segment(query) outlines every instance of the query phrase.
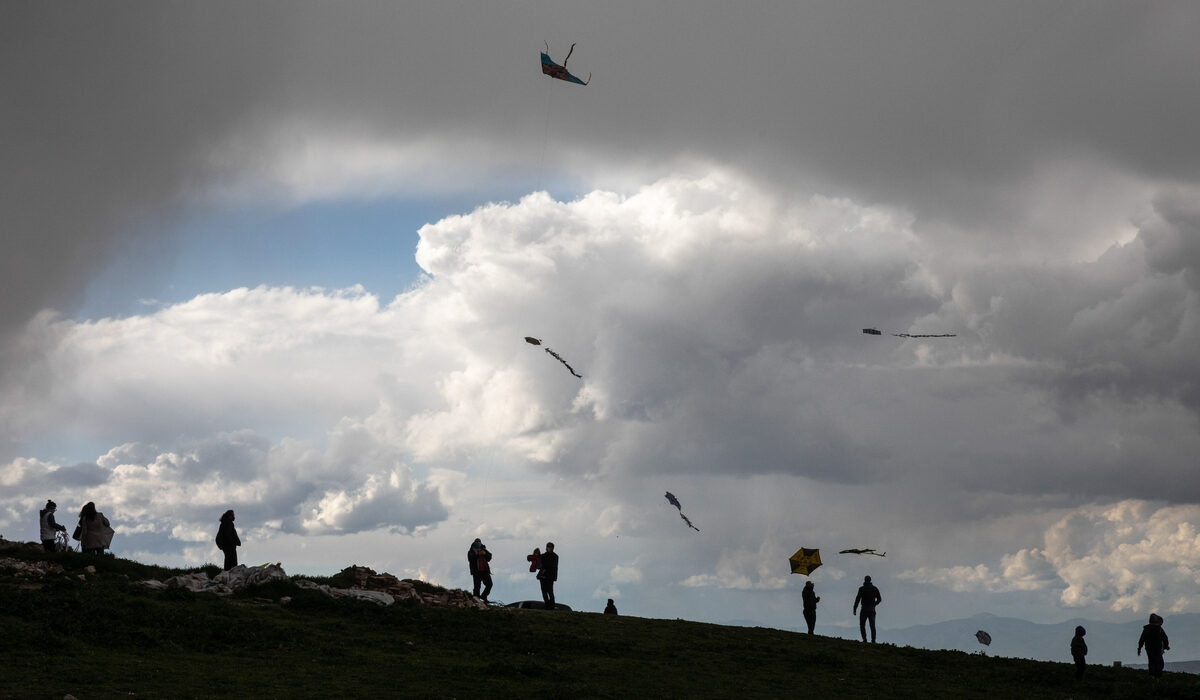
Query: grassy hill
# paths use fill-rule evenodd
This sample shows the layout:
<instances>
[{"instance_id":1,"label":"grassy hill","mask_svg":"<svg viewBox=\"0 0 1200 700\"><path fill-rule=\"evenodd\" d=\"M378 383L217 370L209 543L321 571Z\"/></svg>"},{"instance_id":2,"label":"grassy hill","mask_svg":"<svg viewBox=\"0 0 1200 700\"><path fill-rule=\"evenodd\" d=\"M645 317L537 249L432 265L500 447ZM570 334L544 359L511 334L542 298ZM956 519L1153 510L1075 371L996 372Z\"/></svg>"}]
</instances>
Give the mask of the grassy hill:
<instances>
[{"instance_id":1,"label":"grassy hill","mask_svg":"<svg viewBox=\"0 0 1200 700\"><path fill-rule=\"evenodd\" d=\"M184 573L111 557L43 553L33 546L0 547L0 697L7 698L181 698L482 697L595 698L816 697L881 698L1200 698L1200 677L1169 673L1156 683L1144 671L1093 666L1084 682L1076 682L1070 665L862 643L777 630L583 613L439 608L408 601L385 607L299 589L282 580L225 599L183 590L149 591L135 582ZM63 570L41 575L19 573L13 562L58 564Z\"/></svg>"}]
</instances>

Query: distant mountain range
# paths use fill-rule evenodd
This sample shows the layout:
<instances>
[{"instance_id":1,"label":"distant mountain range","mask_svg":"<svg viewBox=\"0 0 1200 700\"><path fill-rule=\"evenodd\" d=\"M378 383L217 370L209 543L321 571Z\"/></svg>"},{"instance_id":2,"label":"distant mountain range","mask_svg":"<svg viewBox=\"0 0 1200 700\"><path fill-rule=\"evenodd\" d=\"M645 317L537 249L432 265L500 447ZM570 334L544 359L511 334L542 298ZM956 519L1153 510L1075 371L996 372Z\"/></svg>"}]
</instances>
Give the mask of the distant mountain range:
<instances>
[{"instance_id":1,"label":"distant mountain range","mask_svg":"<svg viewBox=\"0 0 1200 700\"><path fill-rule=\"evenodd\" d=\"M1054 624L1040 624L1021 619L1000 617L985 613L968 618L897 629L880 630L878 641L928 649L953 649L974 653L981 651L990 656L1025 658L1049 661L1071 662L1069 647L1076 625L1082 625L1087 631L1085 639L1089 648L1088 664L1112 665L1115 660L1127 666L1146 665L1145 653L1136 656L1137 643L1146 619L1120 623L1076 619ZM1164 629L1168 634L1171 648L1165 655L1168 670L1198 673L1200 669L1200 644L1200 613L1167 615ZM974 636L979 629L988 632L993 640L990 646L981 645Z\"/></svg>"}]
</instances>

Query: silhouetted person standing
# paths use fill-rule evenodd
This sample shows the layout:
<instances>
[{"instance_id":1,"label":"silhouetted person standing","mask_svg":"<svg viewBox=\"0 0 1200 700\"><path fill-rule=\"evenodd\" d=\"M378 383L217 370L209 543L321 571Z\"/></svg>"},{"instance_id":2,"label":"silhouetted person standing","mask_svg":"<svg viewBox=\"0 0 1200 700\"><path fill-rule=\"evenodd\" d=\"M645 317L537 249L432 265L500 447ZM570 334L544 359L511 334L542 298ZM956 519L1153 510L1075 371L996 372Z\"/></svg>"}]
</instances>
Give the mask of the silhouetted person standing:
<instances>
[{"instance_id":1,"label":"silhouetted person standing","mask_svg":"<svg viewBox=\"0 0 1200 700\"><path fill-rule=\"evenodd\" d=\"M1161 677L1165 665L1163 654L1164 650L1169 650L1169 641L1165 632L1162 628L1163 618L1154 613L1149 616L1149 623L1143 627L1142 633L1138 641L1137 653L1140 657L1143 646L1146 651L1150 676Z\"/></svg>"},{"instance_id":2,"label":"silhouetted person standing","mask_svg":"<svg viewBox=\"0 0 1200 700\"><path fill-rule=\"evenodd\" d=\"M814 630L816 621L816 610L817 604L820 600L820 597L816 595L814 585L812 581L807 581L802 591L803 615L807 625L808 634L814 634Z\"/></svg>"},{"instance_id":3,"label":"silhouetted person standing","mask_svg":"<svg viewBox=\"0 0 1200 700\"><path fill-rule=\"evenodd\" d=\"M555 552L553 543L548 542L541 558L542 565L537 575L540 584L545 610L555 610L554 584L557 579L559 557Z\"/></svg>"},{"instance_id":4,"label":"silhouetted person standing","mask_svg":"<svg viewBox=\"0 0 1200 700\"><path fill-rule=\"evenodd\" d=\"M94 502L88 502L82 509L80 513L79 525L81 549L83 553L94 554L102 554L109 544L111 537L111 525L108 519L96 509Z\"/></svg>"},{"instance_id":5,"label":"silhouetted person standing","mask_svg":"<svg viewBox=\"0 0 1200 700\"><path fill-rule=\"evenodd\" d=\"M493 584L490 572L490 562L493 555L488 551L479 538L476 538L470 546L467 553L469 569L473 582L473 595L487 602ZM481 595L481 586L484 587Z\"/></svg>"},{"instance_id":6,"label":"silhouetted person standing","mask_svg":"<svg viewBox=\"0 0 1200 700\"><path fill-rule=\"evenodd\" d=\"M224 564L223 568L226 572L238 565L237 548L241 543L234 526L235 514L233 510L227 510L221 517L218 532L216 538L217 547L224 553Z\"/></svg>"},{"instance_id":7,"label":"silhouetted person standing","mask_svg":"<svg viewBox=\"0 0 1200 700\"><path fill-rule=\"evenodd\" d=\"M1086 632L1085 628L1078 625L1075 629L1075 635L1071 641L1070 648L1072 657L1076 666L1076 679L1082 679L1085 671L1086 665L1085 659L1088 649L1084 639Z\"/></svg>"},{"instance_id":8,"label":"silhouetted person standing","mask_svg":"<svg viewBox=\"0 0 1200 700\"><path fill-rule=\"evenodd\" d=\"M39 513L40 537L43 547L46 552L52 552L56 551L56 538L57 532L66 532L65 526L58 524L55 520L54 516L57 506L52 500L48 500L44 508Z\"/></svg>"},{"instance_id":9,"label":"silhouetted person standing","mask_svg":"<svg viewBox=\"0 0 1200 700\"><path fill-rule=\"evenodd\" d=\"M609 599L607 599L607 604L603 612L605 614L614 615L619 614L612 598Z\"/></svg>"},{"instance_id":10,"label":"silhouetted person standing","mask_svg":"<svg viewBox=\"0 0 1200 700\"><path fill-rule=\"evenodd\" d=\"M852 610L859 615L861 636L863 643L867 641L866 627L869 621L871 633L871 643L876 642L876 606L882 602L882 597L879 591L873 584L870 575L864 577L864 583L858 590ZM861 613L858 612L861 603Z\"/></svg>"}]
</instances>

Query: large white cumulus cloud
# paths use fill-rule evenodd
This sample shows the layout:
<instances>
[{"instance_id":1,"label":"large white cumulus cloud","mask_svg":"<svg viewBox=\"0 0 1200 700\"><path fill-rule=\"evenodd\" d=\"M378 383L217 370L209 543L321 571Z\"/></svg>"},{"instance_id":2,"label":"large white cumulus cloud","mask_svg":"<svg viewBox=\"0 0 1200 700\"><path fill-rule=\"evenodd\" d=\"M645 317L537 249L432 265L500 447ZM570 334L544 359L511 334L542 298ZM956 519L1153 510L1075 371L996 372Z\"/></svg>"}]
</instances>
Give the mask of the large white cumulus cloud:
<instances>
[{"instance_id":1,"label":"large white cumulus cloud","mask_svg":"<svg viewBox=\"0 0 1200 700\"><path fill-rule=\"evenodd\" d=\"M945 527L980 515L959 504L964 495L993 509L1032 508L1047 494L1072 505L1130 497L1150 498L1167 479L1180 502L1200 501L1188 456L1200 447L1186 354L1196 312L1188 209L1174 200L1155 199L1156 214L1097 258L1049 265L1021 260L964 260L907 211L824 195L783 197L736 170L713 168L663 178L627 195L599 190L565 203L536 192L516 202L493 203L424 226L416 256L427 275L411 290L385 303L363 290L267 288L215 292L135 317L78 322L45 312L27 326L22 341L40 364L0 393L6 444L43 444L67 427L102 447L83 460L24 455L5 465L4 524L19 521L54 484L111 507L152 535L199 543L212 511L232 505L262 524L263 534L341 534L385 529L422 534L451 521L501 537L571 522L582 530L639 536L648 521L635 515L647 479L689 479L688 503L707 503L706 543L686 574L647 571L646 578L694 588L778 590L785 585L768 560L790 554L782 538L766 548L743 520L796 522L784 502L769 510L732 488L727 505L699 488L753 476L855 498L855 488L906 500L902 512L876 501L869 512L892 528ZM543 473L589 486L596 522L515 501L492 507L512 521L456 512L457 489ZM1065 572L1041 541L1022 543L994 575L987 562L912 570L909 580L963 590L1044 591ZM832 538L880 528L815 500L802 514ZM956 338L920 341L862 335L864 325L895 332L954 332ZM579 379L523 337L540 337L584 375ZM205 513L181 517L185 503ZM1149 478L1130 484L1135 466Z\"/></svg>"},{"instance_id":2,"label":"large white cumulus cloud","mask_svg":"<svg viewBox=\"0 0 1200 700\"><path fill-rule=\"evenodd\" d=\"M1200 581L1200 505L1168 506L1140 500L1127 500L1107 505L1089 505L1070 511L1045 530L1043 546L1021 550L1004 556L1000 566L994 570L985 564L944 568L923 567L901 573L901 578L960 591L1003 591L1048 589L1057 593L1063 605L1071 607L1101 606L1113 611L1140 611L1153 610L1177 612L1194 610L1197 601L1195 590Z\"/></svg>"}]
</instances>

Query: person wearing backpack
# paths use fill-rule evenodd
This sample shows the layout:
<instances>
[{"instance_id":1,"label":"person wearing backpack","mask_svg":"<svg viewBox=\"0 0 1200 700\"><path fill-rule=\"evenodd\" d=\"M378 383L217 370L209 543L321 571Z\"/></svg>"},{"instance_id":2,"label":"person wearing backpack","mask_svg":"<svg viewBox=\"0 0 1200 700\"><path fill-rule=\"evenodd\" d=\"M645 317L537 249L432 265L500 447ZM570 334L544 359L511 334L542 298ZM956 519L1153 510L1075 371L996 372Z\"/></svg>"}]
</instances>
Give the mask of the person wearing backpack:
<instances>
[{"instance_id":1,"label":"person wearing backpack","mask_svg":"<svg viewBox=\"0 0 1200 700\"><path fill-rule=\"evenodd\" d=\"M233 510L228 510L221 516L218 532L216 536L216 545L224 554L224 570L228 571L238 565L237 556L237 548L241 543L234 526L235 515Z\"/></svg>"},{"instance_id":2,"label":"person wearing backpack","mask_svg":"<svg viewBox=\"0 0 1200 700\"><path fill-rule=\"evenodd\" d=\"M476 538L469 549L468 554L469 569L473 580L473 594L482 599L486 604L493 585L489 563L492 558L492 554L487 549L480 539ZM480 590L481 584L483 585L482 595Z\"/></svg>"},{"instance_id":3,"label":"person wearing backpack","mask_svg":"<svg viewBox=\"0 0 1200 700\"><path fill-rule=\"evenodd\" d=\"M113 533L110 522L102 513L97 511L94 502L89 502L81 509L79 523L79 539L83 553L90 554L101 554L109 547Z\"/></svg>"}]
</instances>

